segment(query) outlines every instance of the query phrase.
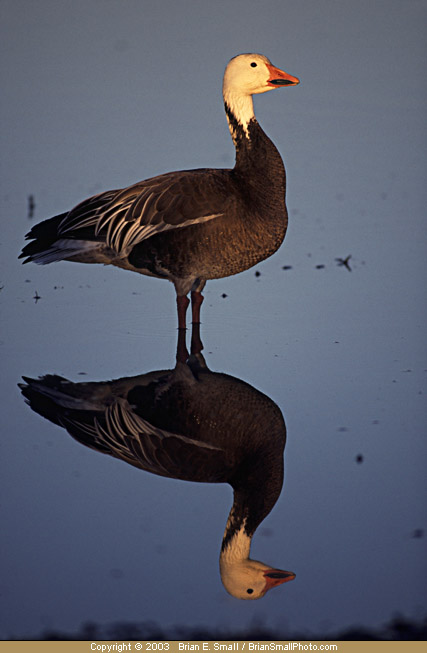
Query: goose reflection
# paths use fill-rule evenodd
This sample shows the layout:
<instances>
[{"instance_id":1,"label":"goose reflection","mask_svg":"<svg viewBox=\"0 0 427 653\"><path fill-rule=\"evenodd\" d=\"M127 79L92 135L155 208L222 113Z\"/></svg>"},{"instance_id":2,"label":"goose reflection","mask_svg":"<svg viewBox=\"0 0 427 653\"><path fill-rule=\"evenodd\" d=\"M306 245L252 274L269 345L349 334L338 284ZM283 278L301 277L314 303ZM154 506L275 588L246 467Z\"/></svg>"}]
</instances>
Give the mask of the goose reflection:
<instances>
[{"instance_id":1,"label":"goose reflection","mask_svg":"<svg viewBox=\"0 0 427 653\"><path fill-rule=\"evenodd\" d=\"M52 422L66 429L75 440L91 448L120 459L143 470L162 476L189 481L231 484L234 492L234 501L227 521L220 554L220 573L225 590L238 599L258 599L270 589L294 578L294 573L274 568L250 558L251 541L256 529L273 508L280 494L283 482L283 454L286 438L286 427L281 411L271 399L245 382L229 375L209 371L202 355L198 325L194 325L190 357L185 346L185 330L179 330L176 367L172 370L153 371L138 376L122 378L108 382L90 382L74 383L56 375L46 375L36 380L24 377L25 383L20 385L24 397L33 410Z\"/></svg>"}]
</instances>

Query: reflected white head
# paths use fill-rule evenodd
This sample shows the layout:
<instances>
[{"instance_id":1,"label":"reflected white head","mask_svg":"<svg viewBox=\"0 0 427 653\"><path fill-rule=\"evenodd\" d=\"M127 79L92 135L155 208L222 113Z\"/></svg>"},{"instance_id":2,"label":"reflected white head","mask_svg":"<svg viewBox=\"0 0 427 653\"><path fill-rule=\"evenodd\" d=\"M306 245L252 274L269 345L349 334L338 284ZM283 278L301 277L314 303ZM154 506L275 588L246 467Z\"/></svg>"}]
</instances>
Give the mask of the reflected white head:
<instances>
[{"instance_id":1,"label":"reflected white head","mask_svg":"<svg viewBox=\"0 0 427 653\"><path fill-rule=\"evenodd\" d=\"M291 572L275 569L255 560L249 558L232 564L220 564L221 578L225 589L233 596L238 599L251 600L262 598L268 590L295 578L295 574Z\"/></svg>"},{"instance_id":2,"label":"reflected white head","mask_svg":"<svg viewBox=\"0 0 427 653\"><path fill-rule=\"evenodd\" d=\"M261 562L249 558L251 539L245 532L243 523L241 529L237 531L220 555L220 571L222 583L227 591L237 599L253 600L263 597L268 590L295 578L295 573L273 568Z\"/></svg>"}]
</instances>

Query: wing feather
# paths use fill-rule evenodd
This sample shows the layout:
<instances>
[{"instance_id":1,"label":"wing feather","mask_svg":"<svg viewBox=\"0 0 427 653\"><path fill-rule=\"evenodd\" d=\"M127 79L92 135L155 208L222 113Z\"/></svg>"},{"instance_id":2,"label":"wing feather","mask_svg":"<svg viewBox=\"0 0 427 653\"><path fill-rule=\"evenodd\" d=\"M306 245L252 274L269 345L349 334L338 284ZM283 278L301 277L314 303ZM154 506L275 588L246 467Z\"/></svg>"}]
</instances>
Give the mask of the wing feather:
<instances>
[{"instance_id":1,"label":"wing feather","mask_svg":"<svg viewBox=\"0 0 427 653\"><path fill-rule=\"evenodd\" d=\"M94 240L101 240L121 256L127 254L130 248L155 234L171 229L179 228L211 220L224 214L232 199L228 170L214 170L206 169L169 173L138 183L125 189L105 192L90 198L79 204L64 217L59 226L59 235L77 236L81 229L93 229Z\"/></svg>"},{"instance_id":2,"label":"wing feather","mask_svg":"<svg viewBox=\"0 0 427 653\"><path fill-rule=\"evenodd\" d=\"M121 399L106 408L104 415L95 417L91 422L81 420L65 415L61 417L61 423L74 437L94 449L111 455L137 467L158 475L191 480L215 480L222 475L227 467L223 449L189 437L157 428L138 415ZM209 466L213 478L204 478L202 468ZM202 478L197 478L199 468Z\"/></svg>"}]
</instances>

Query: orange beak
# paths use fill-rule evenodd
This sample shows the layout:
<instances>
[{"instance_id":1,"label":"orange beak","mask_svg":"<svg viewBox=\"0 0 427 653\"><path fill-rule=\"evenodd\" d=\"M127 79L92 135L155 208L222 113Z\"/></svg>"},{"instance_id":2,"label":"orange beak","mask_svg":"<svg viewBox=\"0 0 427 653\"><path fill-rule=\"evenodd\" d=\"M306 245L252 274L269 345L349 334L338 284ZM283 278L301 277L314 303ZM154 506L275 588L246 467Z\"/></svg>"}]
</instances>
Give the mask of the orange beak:
<instances>
[{"instance_id":1,"label":"orange beak","mask_svg":"<svg viewBox=\"0 0 427 653\"><path fill-rule=\"evenodd\" d=\"M269 79L267 80L268 84L274 87L276 86L295 85L299 84L300 80L298 78L291 75L277 68L270 64L267 64L267 68L269 69L270 75Z\"/></svg>"},{"instance_id":2,"label":"orange beak","mask_svg":"<svg viewBox=\"0 0 427 653\"><path fill-rule=\"evenodd\" d=\"M295 577L295 573L288 571L284 571L276 569L270 569L263 574L266 580L265 592L275 587L284 583L293 580Z\"/></svg>"}]
</instances>

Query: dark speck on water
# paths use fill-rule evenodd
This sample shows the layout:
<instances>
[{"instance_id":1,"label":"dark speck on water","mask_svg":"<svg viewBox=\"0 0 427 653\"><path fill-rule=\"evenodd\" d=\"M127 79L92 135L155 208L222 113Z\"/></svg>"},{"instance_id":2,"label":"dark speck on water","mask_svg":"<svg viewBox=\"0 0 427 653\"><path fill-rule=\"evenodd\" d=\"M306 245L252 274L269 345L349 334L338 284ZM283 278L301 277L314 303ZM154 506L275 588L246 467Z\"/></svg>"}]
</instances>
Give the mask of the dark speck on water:
<instances>
[{"instance_id":1,"label":"dark speck on water","mask_svg":"<svg viewBox=\"0 0 427 653\"><path fill-rule=\"evenodd\" d=\"M356 460L357 464L361 464L362 463L364 459L363 455L359 454L356 456Z\"/></svg>"},{"instance_id":2,"label":"dark speck on water","mask_svg":"<svg viewBox=\"0 0 427 653\"><path fill-rule=\"evenodd\" d=\"M351 257L351 255L349 255L345 258L339 258L341 257L335 258L335 262L336 261L338 266L343 267L345 267L348 271L352 271L351 267L350 266L349 261Z\"/></svg>"},{"instance_id":3,"label":"dark speck on water","mask_svg":"<svg viewBox=\"0 0 427 653\"><path fill-rule=\"evenodd\" d=\"M32 219L34 217L35 205L34 197L32 194L28 196L28 219Z\"/></svg>"}]
</instances>

